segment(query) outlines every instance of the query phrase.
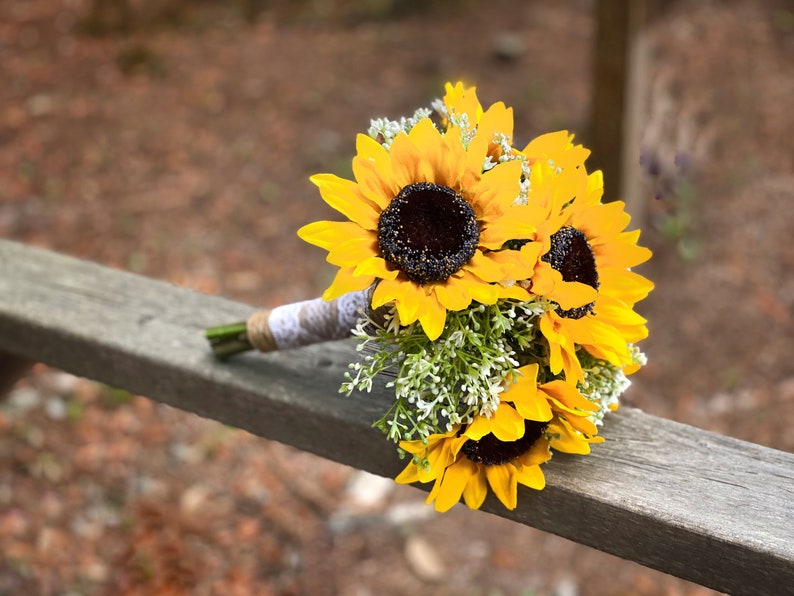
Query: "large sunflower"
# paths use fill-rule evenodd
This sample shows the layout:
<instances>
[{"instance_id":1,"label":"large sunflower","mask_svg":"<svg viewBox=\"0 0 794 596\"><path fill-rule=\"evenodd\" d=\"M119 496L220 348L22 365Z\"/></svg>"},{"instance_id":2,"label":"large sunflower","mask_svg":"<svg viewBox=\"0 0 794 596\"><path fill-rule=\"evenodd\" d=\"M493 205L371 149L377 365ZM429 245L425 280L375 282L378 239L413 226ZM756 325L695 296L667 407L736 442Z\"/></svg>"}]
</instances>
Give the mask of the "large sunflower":
<instances>
[{"instance_id":1,"label":"large sunflower","mask_svg":"<svg viewBox=\"0 0 794 596\"><path fill-rule=\"evenodd\" d=\"M586 399L569 383L559 381L537 384L538 365L521 367L519 379L503 395L503 399L491 417L477 415L469 426L455 428L447 433L430 435L426 441L403 441L399 445L414 458L395 479L398 483L435 482L426 502L433 502L437 511L447 511L463 497L466 504L475 509L482 505L489 487L509 510L516 508L518 483L540 491L545 485L545 478L539 466L551 458L550 446L561 451L583 454L589 453L589 443L602 440L595 436L597 430L588 415L599 408Z\"/></svg>"},{"instance_id":2,"label":"large sunflower","mask_svg":"<svg viewBox=\"0 0 794 596\"><path fill-rule=\"evenodd\" d=\"M637 245L639 231L625 232L630 219L623 202L601 203L603 180L600 171L588 175L583 164L570 163L564 168L555 167L546 160L538 160L531 166L530 183L525 219L537 229L520 249L524 262L513 271L525 279L530 294L547 298L557 305L541 318L540 330L549 342L551 371L555 374L563 372L569 381L581 381L584 376L575 350L580 346L596 357L631 372L636 365L629 345L647 336L646 321L633 310L635 304L646 296L653 287L651 282L629 269L650 259L651 251Z\"/></svg>"},{"instance_id":3,"label":"large sunflower","mask_svg":"<svg viewBox=\"0 0 794 596\"><path fill-rule=\"evenodd\" d=\"M366 135L357 136L357 154L353 161L354 182L329 174L317 174L310 179L319 187L323 200L350 220L345 222L321 221L306 225L297 232L302 239L330 251L326 259L340 269L323 297L330 299L377 284L372 297L372 309L393 302L403 326L418 320L429 338L436 339L443 330L447 310L462 310L474 301L492 305L504 294L496 282L512 279L510 271L518 260L510 255L493 258L508 239L533 233L534 229L506 215L519 193L521 163L505 162L482 172L492 133L491 127L479 129L469 138L452 125L443 136L428 118L422 119L407 133L398 133L388 149ZM480 122L504 121L504 106L488 109Z\"/></svg>"}]
</instances>

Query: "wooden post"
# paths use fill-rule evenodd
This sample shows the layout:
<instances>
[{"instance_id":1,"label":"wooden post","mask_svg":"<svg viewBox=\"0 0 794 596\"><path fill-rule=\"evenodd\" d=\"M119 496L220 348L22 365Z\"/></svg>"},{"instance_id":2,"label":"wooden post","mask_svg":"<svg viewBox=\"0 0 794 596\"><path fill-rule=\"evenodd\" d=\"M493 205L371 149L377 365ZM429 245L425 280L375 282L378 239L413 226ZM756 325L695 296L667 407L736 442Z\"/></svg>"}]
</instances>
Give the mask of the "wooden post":
<instances>
[{"instance_id":1,"label":"wooden post","mask_svg":"<svg viewBox=\"0 0 794 596\"><path fill-rule=\"evenodd\" d=\"M605 201L620 199L625 201L635 227L639 227L643 224L645 200L642 191L640 163L640 141L647 101L648 50L647 26L655 9L651 0L598 0L596 7L596 31L593 70L589 144L593 152L590 164L595 169L601 169L605 176Z\"/></svg>"}]
</instances>

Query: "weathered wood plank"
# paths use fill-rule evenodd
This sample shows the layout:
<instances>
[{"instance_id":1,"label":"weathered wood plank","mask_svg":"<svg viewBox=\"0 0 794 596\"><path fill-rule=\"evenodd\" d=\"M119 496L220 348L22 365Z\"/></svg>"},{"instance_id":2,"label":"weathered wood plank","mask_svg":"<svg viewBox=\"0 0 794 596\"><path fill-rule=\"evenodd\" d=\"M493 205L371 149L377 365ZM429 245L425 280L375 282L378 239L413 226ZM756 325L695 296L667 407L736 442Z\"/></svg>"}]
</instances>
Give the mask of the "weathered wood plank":
<instances>
[{"instance_id":1,"label":"weathered wood plank","mask_svg":"<svg viewBox=\"0 0 794 596\"><path fill-rule=\"evenodd\" d=\"M390 401L386 390L349 398L338 397L337 389L346 364L354 358L354 344L343 341L265 355L246 355L225 363L214 362L201 332L206 326L246 318L252 307L6 241L0 241L0 351L39 361L79 375L105 382L376 474L392 476L402 468L392 446L370 425ZM611 416L604 433L607 440L588 457L558 456L545 469L549 486L542 492L523 491L517 511L509 512L491 498L483 509L719 590L740 594L779 594L794 585L794 456L626 409Z\"/></svg>"}]
</instances>

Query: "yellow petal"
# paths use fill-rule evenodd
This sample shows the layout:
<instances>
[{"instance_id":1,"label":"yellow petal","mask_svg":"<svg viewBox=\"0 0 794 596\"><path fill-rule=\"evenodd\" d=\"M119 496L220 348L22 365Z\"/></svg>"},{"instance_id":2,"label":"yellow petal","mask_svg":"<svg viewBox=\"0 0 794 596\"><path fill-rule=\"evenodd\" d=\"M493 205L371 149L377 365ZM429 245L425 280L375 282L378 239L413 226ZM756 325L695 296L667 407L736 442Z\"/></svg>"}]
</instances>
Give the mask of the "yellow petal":
<instances>
[{"instance_id":1,"label":"yellow petal","mask_svg":"<svg viewBox=\"0 0 794 596\"><path fill-rule=\"evenodd\" d=\"M547 431L551 447L562 452L576 454L585 455L590 453L590 442L585 437L578 433L563 419L557 417L553 422L549 424Z\"/></svg>"},{"instance_id":2,"label":"yellow petal","mask_svg":"<svg viewBox=\"0 0 794 596\"><path fill-rule=\"evenodd\" d=\"M516 385L523 382L530 383L535 386L539 370L539 366L536 362L519 367L517 371L519 375Z\"/></svg>"},{"instance_id":3,"label":"yellow petal","mask_svg":"<svg viewBox=\"0 0 794 596\"><path fill-rule=\"evenodd\" d=\"M399 273L398 269L390 270L387 262L382 257L374 256L360 262L355 268L354 275L359 276L363 275L374 276L379 278L392 280L396 278Z\"/></svg>"},{"instance_id":4,"label":"yellow petal","mask_svg":"<svg viewBox=\"0 0 794 596\"><path fill-rule=\"evenodd\" d=\"M407 325L416 321L426 298L423 289L413 282L407 280L403 277L399 276L393 280L381 280L375 288L371 301L372 308L376 309L385 304L393 302L397 309L401 325Z\"/></svg>"},{"instance_id":5,"label":"yellow petal","mask_svg":"<svg viewBox=\"0 0 794 596\"><path fill-rule=\"evenodd\" d=\"M532 284L531 289L532 293L539 296L547 296L553 293L555 285L562 282L562 277L559 272L552 268L550 264L542 261L536 261L533 273L531 277Z\"/></svg>"},{"instance_id":6,"label":"yellow petal","mask_svg":"<svg viewBox=\"0 0 794 596\"><path fill-rule=\"evenodd\" d=\"M586 284L574 281L570 282L563 281L554 285L552 292L546 295L550 299L558 303L563 310L566 310L580 307L595 301L598 293L596 289Z\"/></svg>"},{"instance_id":7,"label":"yellow petal","mask_svg":"<svg viewBox=\"0 0 794 596\"><path fill-rule=\"evenodd\" d=\"M576 430L586 436L592 436L597 434L598 428L590 419L583 416L570 413L563 413L561 414L564 415L567 422Z\"/></svg>"},{"instance_id":8,"label":"yellow petal","mask_svg":"<svg viewBox=\"0 0 794 596\"><path fill-rule=\"evenodd\" d=\"M587 186L587 204L597 204L601 202L604 190L603 174L600 170L596 170L588 175Z\"/></svg>"},{"instance_id":9,"label":"yellow petal","mask_svg":"<svg viewBox=\"0 0 794 596\"><path fill-rule=\"evenodd\" d=\"M492 429L491 420L485 416L476 415L473 420L466 428L464 435L468 438L474 440L479 440L488 434L490 434Z\"/></svg>"},{"instance_id":10,"label":"yellow petal","mask_svg":"<svg viewBox=\"0 0 794 596\"><path fill-rule=\"evenodd\" d=\"M347 267L355 266L365 260L378 255L378 248L377 239L372 235L355 238L356 237L335 246L330 250L326 258L328 262L338 266Z\"/></svg>"},{"instance_id":11,"label":"yellow petal","mask_svg":"<svg viewBox=\"0 0 794 596\"><path fill-rule=\"evenodd\" d=\"M523 302L529 300L530 296L529 292L520 286L515 284L511 285L505 285L501 284L498 286L499 290L499 300L506 300L510 299Z\"/></svg>"},{"instance_id":12,"label":"yellow petal","mask_svg":"<svg viewBox=\"0 0 794 596\"><path fill-rule=\"evenodd\" d=\"M490 305L496 303L499 297L499 288L495 285L485 283L466 271L462 271L449 278L448 283L453 283L462 287L468 292L472 299L482 304Z\"/></svg>"},{"instance_id":13,"label":"yellow petal","mask_svg":"<svg viewBox=\"0 0 794 596\"><path fill-rule=\"evenodd\" d=\"M549 344L550 356L549 366L553 374L558 374L564 370L567 382L580 382L584 378L582 369L576 354L575 342L571 338L568 332L567 327L573 319L566 320L566 332L561 332L563 322L551 311L540 319L540 328L542 333L547 339Z\"/></svg>"},{"instance_id":14,"label":"yellow petal","mask_svg":"<svg viewBox=\"0 0 794 596\"><path fill-rule=\"evenodd\" d=\"M367 135L359 134L356 139L357 156L353 159L353 171L361 189L365 196L376 203L381 209L385 209L388 204L399 192L399 187L395 179L389 153L381 144Z\"/></svg>"},{"instance_id":15,"label":"yellow petal","mask_svg":"<svg viewBox=\"0 0 794 596\"><path fill-rule=\"evenodd\" d=\"M419 481L419 477L416 465L411 461L395 478L395 482L402 484L409 484L414 483Z\"/></svg>"},{"instance_id":16,"label":"yellow petal","mask_svg":"<svg viewBox=\"0 0 794 596\"><path fill-rule=\"evenodd\" d=\"M421 175L422 169L420 165L421 157L421 152L405 133L400 133L393 139L390 149L390 156L395 180L400 188L419 182L432 182L432 180L427 180Z\"/></svg>"},{"instance_id":17,"label":"yellow petal","mask_svg":"<svg viewBox=\"0 0 794 596\"><path fill-rule=\"evenodd\" d=\"M523 152L531 163L537 160L552 161L556 167L569 168L581 166L591 152L580 145L573 145L572 140L574 136L563 130L542 135L531 141L525 148Z\"/></svg>"},{"instance_id":18,"label":"yellow petal","mask_svg":"<svg viewBox=\"0 0 794 596\"><path fill-rule=\"evenodd\" d=\"M542 490L545 486L545 477L539 465L533 465L529 466L521 466L515 476L516 482L533 489L538 490Z\"/></svg>"},{"instance_id":19,"label":"yellow petal","mask_svg":"<svg viewBox=\"0 0 794 596\"><path fill-rule=\"evenodd\" d=\"M410 132L408 136L420 152L421 177L426 181L453 187L466 168L466 157L459 139L452 137L445 140L428 117L419 121Z\"/></svg>"},{"instance_id":20,"label":"yellow petal","mask_svg":"<svg viewBox=\"0 0 794 596\"><path fill-rule=\"evenodd\" d=\"M375 278L372 276L353 276L354 267L344 267L339 269L333 281L323 294L323 300L331 300L339 297L345 294L365 289L373 283Z\"/></svg>"},{"instance_id":21,"label":"yellow petal","mask_svg":"<svg viewBox=\"0 0 794 596\"><path fill-rule=\"evenodd\" d=\"M615 297L605 295L600 297L596 303L598 317L604 321L614 325L628 326L643 325L648 321L632 309L633 308Z\"/></svg>"},{"instance_id":22,"label":"yellow petal","mask_svg":"<svg viewBox=\"0 0 794 596\"><path fill-rule=\"evenodd\" d=\"M435 497L435 509L440 512L446 512L459 502L471 475L471 468L465 465L460 465L459 461L447 468Z\"/></svg>"},{"instance_id":23,"label":"yellow petal","mask_svg":"<svg viewBox=\"0 0 794 596\"><path fill-rule=\"evenodd\" d=\"M513 131L513 109L505 106L504 102L496 102L489 107L481 116L477 125L477 135L484 134L490 142L496 134L505 134L510 141Z\"/></svg>"},{"instance_id":24,"label":"yellow petal","mask_svg":"<svg viewBox=\"0 0 794 596\"><path fill-rule=\"evenodd\" d=\"M528 420L541 421L545 422L552 419L552 410L545 397L537 391L537 376L539 368L537 364L529 364L518 369L519 375L516 381L502 396L503 401L513 402L515 408L522 417Z\"/></svg>"},{"instance_id":25,"label":"yellow petal","mask_svg":"<svg viewBox=\"0 0 794 596\"><path fill-rule=\"evenodd\" d=\"M465 87L462 82L457 82L453 87L450 83L446 83L445 88L446 93L443 99L444 103L451 112L459 115L466 114L471 127L475 127L483 112L482 108L476 94L476 87Z\"/></svg>"},{"instance_id":26,"label":"yellow petal","mask_svg":"<svg viewBox=\"0 0 794 596\"><path fill-rule=\"evenodd\" d=\"M428 444L426 444L420 440L414 440L408 441L404 440L399 442L399 447L408 453L415 455L425 455L429 444L433 441L433 437L440 436L433 434L428 439Z\"/></svg>"},{"instance_id":27,"label":"yellow petal","mask_svg":"<svg viewBox=\"0 0 794 596\"><path fill-rule=\"evenodd\" d=\"M428 448L426 455L428 464L426 468L417 470L421 482L427 482L444 474L447 467L453 463L455 459L450 449L450 440L444 440L435 443L433 446Z\"/></svg>"},{"instance_id":28,"label":"yellow petal","mask_svg":"<svg viewBox=\"0 0 794 596\"><path fill-rule=\"evenodd\" d=\"M464 459L460 463L462 466L466 461L466 465L472 466L473 470L464 490L463 497L466 505L472 509L479 509L484 501L487 494L487 480L485 470L473 462Z\"/></svg>"},{"instance_id":29,"label":"yellow petal","mask_svg":"<svg viewBox=\"0 0 794 596\"><path fill-rule=\"evenodd\" d=\"M576 197L580 191L583 183L587 178L583 178L583 174L577 170L568 169L557 175L553 188L553 199L554 211L561 211L564 205Z\"/></svg>"},{"instance_id":30,"label":"yellow petal","mask_svg":"<svg viewBox=\"0 0 794 596\"><path fill-rule=\"evenodd\" d=\"M477 249L472 258L462 268L486 282L496 282L505 279L505 267L497 261L490 258L490 253L484 254L481 250Z\"/></svg>"},{"instance_id":31,"label":"yellow petal","mask_svg":"<svg viewBox=\"0 0 794 596\"><path fill-rule=\"evenodd\" d=\"M371 305L374 310L386 304L394 301L397 295L398 290L403 282L402 280L397 279L393 280L384 280L379 282L375 288L371 300Z\"/></svg>"},{"instance_id":32,"label":"yellow petal","mask_svg":"<svg viewBox=\"0 0 794 596\"><path fill-rule=\"evenodd\" d=\"M631 218L625 210L625 204L621 201L614 201L609 203L592 205L576 212L572 219L572 225L581 231L589 238L595 238L603 236L619 234L629 223Z\"/></svg>"},{"instance_id":33,"label":"yellow petal","mask_svg":"<svg viewBox=\"0 0 794 596\"><path fill-rule=\"evenodd\" d=\"M442 306L434 295L425 298L422 303L421 308L419 311L418 319L427 337L432 341L436 340L441 334L444 329L446 318L446 309Z\"/></svg>"},{"instance_id":34,"label":"yellow petal","mask_svg":"<svg viewBox=\"0 0 794 596\"><path fill-rule=\"evenodd\" d=\"M441 305L448 310L453 311L459 311L469 306L471 302L471 296L465 288L455 283L454 278L450 278L451 282L432 284L432 289L435 293L438 300Z\"/></svg>"},{"instance_id":35,"label":"yellow petal","mask_svg":"<svg viewBox=\"0 0 794 596\"><path fill-rule=\"evenodd\" d=\"M521 164L517 159L499 164L481 175L480 181L472 188L473 198L471 203L479 217L489 213L502 213L512 206L520 191ZM471 144L469 149L471 153Z\"/></svg>"},{"instance_id":36,"label":"yellow petal","mask_svg":"<svg viewBox=\"0 0 794 596\"><path fill-rule=\"evenodd\" d=\"M549 448L549 442L545 437L541 437L531 446L529 450L520 456L517 461L519 465L516 467L527 466L532 466L541 464L551 459L552 454Z\"/></svg>"},{"instance_id":37,"label":"yellow petal","mask_svg":"<svg viewBox=\"0 0 794 596\"><path fill-rule=\"evenodd\" d=\"M525 419L530 420L544 422L552 419L553 413L550 405L543 395L537 392L522 394L512 390L510 396L505 396L504 400L511 400L519 414Z\"/></svg>"},{"instance_id":38,"label":"yellow petal","mask_svg":"<svg viewBox=\"0 0 794 596\"><path fill-rule=\"evenodd\" d=\"M468 178L464 178L464 182L467 188L481 178L483 174L482 170L485 159L487 155L490 140L484 135L475 135L468 144L466 154L466 171L477 174Z\"/></svg>"},{"instance_id":39,"label":"yellow petal","mask_svg":"<svg viewBox=\"0 0 794 596\"><path fill-rule=\"evenodd\" d=\"M652 252L647 248L630 243L626 243L611 237L605 237L601 243L596 239L591 243L591 247L596 258L596 262L601 266L607 266L624 269L637 266L651 258Z\"/></svg>"},{"instance_id":40,"label":"yellow petal","mask_svg":"<svg viewBox=\"0 0 794 596\"><path fill-rule=\"evenodd\" d=\"M352 221L343 222L325 221L318 221L306 225L300 228L297 233L300 238L309 243L324 249L329 250L335 246L344 242L348 241L352 238L365 236L369 237L371 233Z\"/></svg>"},{"instance_id":41,"label":"yellow petal","mask_svg":"<svg viewBox=\"0 0 794 596\"><path fill-rule=\"evenodd\" d=\"M397 294L395 298L395 306L397 310L401 325L407 325L417 320L418 317L423 311L422 307L425 306L425 296L421 287L410 281L405 281L400 283L397 289Z\"/></svg>"},{"instance_id":42,"label":"yellow petal","mask_svg":"<svg viewBox=\"0 0 794 596\"><path fill-rule=\"evenodd\" d=\"M517 440L524 436L525 428L525 420L515 409L504 402L501 402L498 407L491 420L492 433L498 440L507 442Z\"/></svg>"},{"instance_id":43,"label":"yellow petal","mask_svg":"<svg viewBox=\"0 0 794 596\"><path fill-rule=\"evenodd\" d=\"M467 152L461 140L460 134L455 134L455 130L450 130L443 136L444 150L438 154L444 160L443 167L435 166L440 168L437 177L444 184L460 192L467 187L462 181L467 176L471 176L467 169Z\"/></svg>"},{"instance_id":44,"label":"yellow petal","mask_svg":"<svg viewBox=\"0 0 794 596\"><path fill-rule=\"evenodd\" d=\"M375 168L373 164L366 161L357 155L353 160L352 164L353 168L353 173L358 183L359 189L366 198L376 205L380 211L386 208L391 200L399 193L399 188L393 180L393 175L391 172L391 163L388 164L389 172L385 173Z\"/></svg>"},{"instance_id":45,"label":"yellow petal","mask_svg":"<svg viewBox=\"0 0 794 596\"><path fill-rule=\"evenodd\" d=\"M606 360L618 367L633 361L627 345L627 340L620 331L613 326L601 321L596 317L588 316L581 319L571 319L566 322L566 328L570 331L570 336L575 343L587 346L598 346L604 354Z\"/></svg>"},{"instance_id":46,"label":"yellow petal","mask_svg":"<svg viewBox=\"0 0 794 596\"><path fill-rule=\"evenodd\" d=\"M561 130L540 135L534 139L523 149L523 153L531 160L544 159L548 159L547 155L555 155L563 151L573 137L567 130Z\"/></svg>"},{"instance_id":47,"label":"yellow petal","mask_svg":"<svg viewBox=\"0 0 794 596\"><path fill-rule=\"evenodd\" d=\"M376 230L379 213L361 192L356 183L331 174L316 174L309 179L318 186L321 195L325 202L363 228L369 230Z\"/></svg>"},{"instance_id":48,"label":"yellow petal","mask_svg":"<svg viewBox=\"0 0 794 596\"><path fill-rule=\"evenodd\" d=\"M559 380L555 380L541 385L537 388L547 396L556 400L562 403L569 408L574 409L590 411L598 411L598 406L583 396L581 394L575 386L570 383Z\"/></svg>"},{"instance_id":49,"label":"yellow petal","mask_svg":"<svg viewBox=\"0 0 794 596\"><path fill-rule=\"evenodd\" d=\"M537 227L534 221L528 221L521 219L521 215L527 211L520 206L512 206L507 209L504 216L493 222L485 225L482 230L480 235L479 242L480 246L488 249L495 250L502 248L503 244L509 240L531 239L536 231Z\"/></svg>"},{"instance_id":50,"label":"yellow petal","mask_svg":"<svg viewBox=\"0 0 794 596\"><path fill-rule=\"evenodd\" d=\"M609 267L599 271L599 278L600 284L599 291L607 295L616 297L629 304L633 304L645 298L654 286L653 282L633 271L622 270Z\"/></svg>"},{"instance_id":51,"label":"yellow petal","mask_svg":"<svg viewBox=\"0 0 794 596\"><path fill-rule=\"evenodd\" d=\"M506 270L506 275L509 279L518 281L530 279L534 276L536 267L542 246L536 242L529 242L522 247L520 251L510 250L492 251L488 253L488 257L492 260L504 266Z\"/></svg>"},{"instance_id":52,"label":"yellow petal","mask_svg":"<svg viewBox=\"0 0 794 596\"><path fill-rule=\"evenodd\" d=\"M517 485L514 473L515 468L508 463L508 464L486 466L486 474L489 484L496 495L506 508L510 510L515 509L517 502Z\"/></svg>"}]
</instances>

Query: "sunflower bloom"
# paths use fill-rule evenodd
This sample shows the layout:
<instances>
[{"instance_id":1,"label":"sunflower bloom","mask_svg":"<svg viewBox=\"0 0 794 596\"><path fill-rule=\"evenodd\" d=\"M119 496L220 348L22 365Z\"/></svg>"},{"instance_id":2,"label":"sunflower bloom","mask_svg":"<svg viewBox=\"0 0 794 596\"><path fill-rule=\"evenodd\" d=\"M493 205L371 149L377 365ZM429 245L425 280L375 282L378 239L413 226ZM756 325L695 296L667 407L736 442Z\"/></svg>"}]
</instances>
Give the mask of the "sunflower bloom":
<instances>
[{"instance_id":1,"label":"sunflower bloom","mask_svg":"<svg viewBox=\"0 0 794 596\"><path fill-rule=\"evenodd\" d=\"M493 305L501 296L498 282L511 279L510 271L518 262L518 255L495 258L496 250L517 233L525 236L534 230L508 218L509 209L519 192L520 162L503 162L483 173L482 168L488 148L488 136L477 132L466 146L456 129L442 135L427 117L419 121L408 133L400 132L387 149L367 135L359 135L353 166L355 182L328 173L311 177L326 202L350 221L318 221L303 227L297 232L301 238L328 251L327 261L340 268L323 297L328 300L375 285L371 308L394 303L402 326L418 321L429 338L434 339L441 335L448 310L463 310L473 302ZM490 110L481 118L488 121Z\"/></svg>"},{"instance_id":2,"label":"sunflower bloom","mask_svg":"<svg viewBox=\"0 0 794 596\"><path fill-rule=\"evenodd\" d=\"M435 482L426 500L441 512L447 511L462 498L471 509L478 509L482 504L490 488L507 508L514 509L517 502L517 485L521 484L537 490L545 488L545 478L539 466L550 459L549 442L542 434L547 424L524 421L509 405L501 404L491 419L480 416L460 435L458 430L429 436L425 445L420 441L403 441L400 445L402 449L420 458L427 455L427 466L423 468L412 461L395 479L398 483Z\"/></svg>"},{"instance_id":3,"label":"sunflower bloom","mask_svg":"<svg viewBox=\"0 0 794 596\"><path fill-rule=\"evenodd\" d=\"M520 274L531 295L544 297L556 304L556 308L548 310L540 320L540 330L549 343L551 372L557 374L563 371L568 381L581 382L584 376L575 350L580 346L594 356L630 372L635 366L629 345L647 336L646 321L633 310L635 304L649 293L654 284L629 269L644 262L652 255L649 249L637 245L639 231L625 232L630 219L623 202L601 203L603 181L600 171L588 175L572 144L562 145L563 137L533 150L546 152L531 166L528 202L518 210L527 210L523 220L536 229L519 251L523 257L523 264L513 269ZM561 168L552 166L545 155L553 155L567 167Z\"/></svg>"},{"instance_id":4,"label":"sunflower bloom","mask_svg":"<svg viewBox=\"0 0 794 596\"><path fill-rule=\"evenodd\" d=\"M545 487L545 478L539 466L551 458L550 445L564 452L583 454L589 453L589 444L602 440L595 436L597 429L587 415L598 408L579 394L572 384L557 380L537 385L538 365L534 364L519 368L520 378L503 394L503 400L491 417L476 416L470 425L447 432L429 436L426 441L401 441L400 447L415 457L396 478L397 483L435 482L426 500L439 511L447 511L462 498L469 508L478 509L482 504L490 488L507 509L515 509L517 502L517 488L520 484L539 491Z\"/></svg>"}]
</instances>

